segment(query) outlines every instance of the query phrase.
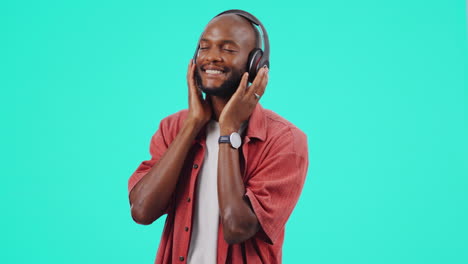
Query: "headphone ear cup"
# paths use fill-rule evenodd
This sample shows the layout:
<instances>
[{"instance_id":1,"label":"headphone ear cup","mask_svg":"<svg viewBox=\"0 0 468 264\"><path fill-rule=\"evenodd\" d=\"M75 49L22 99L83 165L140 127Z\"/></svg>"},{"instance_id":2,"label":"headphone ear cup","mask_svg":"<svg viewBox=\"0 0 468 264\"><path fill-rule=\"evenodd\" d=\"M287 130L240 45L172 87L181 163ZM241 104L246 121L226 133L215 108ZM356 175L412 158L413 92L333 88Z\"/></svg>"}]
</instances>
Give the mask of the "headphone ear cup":
<instances>
[{"instance_id":1,"label":"headphone ear cup","mask_svg":"<svg viewBox=\"0 0 468 264\"><path fill-rule=\"evenodd\" d=\"M199 48L198 44L197 47L195 51L195 53L193 57L193 63L196 64L196 59L198 55Z\"/></svg>"},{"instance_id":2,"label":"headphone ear cup","mask_svg":"<svg viewBox=\"0 0 468 264\"><path fill-rule=\"evenodd\" d=\"M258 65L263 55L263 51L261 49L257 48L250 52L247 66L247 70L249 74L249 82L251 82L252 83L256 76L259 69Z\"/></svg>"}]
</instances>

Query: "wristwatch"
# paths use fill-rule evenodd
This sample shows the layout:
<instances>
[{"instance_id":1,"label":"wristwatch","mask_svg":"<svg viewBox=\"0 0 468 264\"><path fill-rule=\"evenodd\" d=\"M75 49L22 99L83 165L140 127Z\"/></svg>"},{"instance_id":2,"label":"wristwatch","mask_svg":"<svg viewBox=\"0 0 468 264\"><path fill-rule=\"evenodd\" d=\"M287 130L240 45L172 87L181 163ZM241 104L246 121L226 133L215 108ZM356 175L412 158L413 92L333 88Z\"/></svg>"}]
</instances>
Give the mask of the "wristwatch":
<instances>
[{"instance_id":1,"label":"wristwatch","mask_svg":"<svg viewBox=\"0 0 468 264\"><path fill-rule=\"evenodd\" d=\"M221 143L230 143L232 148L237 149L240 147L242 142L239 133L235 132L234 132L229 135L224 136L220 136L218 142Z\"/></svg>"}]
</instances>

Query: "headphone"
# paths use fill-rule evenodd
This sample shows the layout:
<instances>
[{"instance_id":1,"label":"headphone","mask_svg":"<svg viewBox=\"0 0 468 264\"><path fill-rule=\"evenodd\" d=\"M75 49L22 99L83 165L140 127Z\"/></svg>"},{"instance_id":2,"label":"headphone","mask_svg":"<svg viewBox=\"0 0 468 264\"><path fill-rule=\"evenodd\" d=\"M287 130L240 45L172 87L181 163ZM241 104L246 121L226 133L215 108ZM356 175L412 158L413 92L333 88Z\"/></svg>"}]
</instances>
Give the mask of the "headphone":
<instances>
[{"instance_id":1,"label":"headphone","mask_svg":"<svg viewBox=\"0 0 468 264\"><path fill-rule=\"evenodd\" d=\"M253 24L260 27L261 31L261 36L263 43L264 50L258 47L252 50L249 54L247 65L247 71L249 74L249 82L253 82L258 72L263 66L267 66L269 69L269 59L270 51L269 40L268 35L263 25L256 17L249 13L245 11L236 9L232 9L223 12L215 16L214 18L226 14L235 14L243 17ZM196 58L198 54L199 48L200 36L194 56L193 61L196 62ZM255 27L254 25L255 30L257 30Z\"/></svg>"}]
</instances>

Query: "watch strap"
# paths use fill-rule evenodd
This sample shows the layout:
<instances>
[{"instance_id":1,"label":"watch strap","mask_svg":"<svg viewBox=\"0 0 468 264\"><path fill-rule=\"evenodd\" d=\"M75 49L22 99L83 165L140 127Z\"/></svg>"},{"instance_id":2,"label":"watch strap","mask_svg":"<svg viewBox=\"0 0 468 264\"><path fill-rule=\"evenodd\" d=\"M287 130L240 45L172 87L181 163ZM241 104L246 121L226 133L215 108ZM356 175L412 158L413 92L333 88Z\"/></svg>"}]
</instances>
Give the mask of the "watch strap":
<instances>
[{"instance_id":1,"label":"watch strap","mask_svg":"<svg viewBox=\"0 0 468 264\"><path fill-rule=\"evenodd\" d=\"M231 143L230 139L230 135L225 135L227 136L220 136L218 142L219 143Z\"/></svg>"}]
</instances>

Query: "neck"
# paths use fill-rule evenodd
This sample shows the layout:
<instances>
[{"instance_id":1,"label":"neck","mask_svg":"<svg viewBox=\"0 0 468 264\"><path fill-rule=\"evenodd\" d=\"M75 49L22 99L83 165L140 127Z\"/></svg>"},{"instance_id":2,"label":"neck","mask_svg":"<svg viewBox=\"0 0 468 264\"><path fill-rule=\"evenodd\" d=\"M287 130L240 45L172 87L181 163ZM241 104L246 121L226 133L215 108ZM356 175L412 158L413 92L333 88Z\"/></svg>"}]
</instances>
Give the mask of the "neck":
<instances>
[{"instance_id":1,"label":"neck","mask_svg":"<svg viewBox=\"0 0 468 264\"><path fill-rule=\"evenodd\" d=\"M222 111L228 102L230 98L223 98L215 96L210 96L211 106L213 114L213 118L217 121L219 121L220 116L222 112Z\"/></svg>"}]
</instances>

